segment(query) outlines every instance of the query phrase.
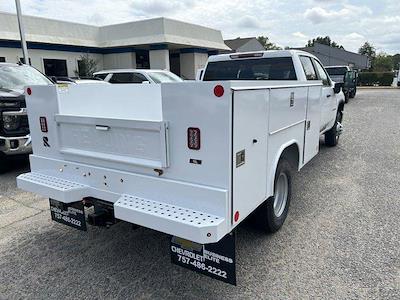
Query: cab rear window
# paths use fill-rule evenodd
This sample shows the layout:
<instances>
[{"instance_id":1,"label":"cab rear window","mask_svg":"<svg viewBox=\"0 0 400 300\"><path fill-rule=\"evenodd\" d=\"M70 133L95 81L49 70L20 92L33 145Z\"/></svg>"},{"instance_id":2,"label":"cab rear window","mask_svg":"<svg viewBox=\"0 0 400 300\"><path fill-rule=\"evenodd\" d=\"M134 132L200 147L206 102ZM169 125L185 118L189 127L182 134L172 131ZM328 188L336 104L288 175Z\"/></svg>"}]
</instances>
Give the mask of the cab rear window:
<instances>
[{"instance_id":1,"label":"cab rear window","mask_svg":"<svg viewBox=\"0 0 400 300\"><path fill-rule=\"evenodd\" d=\"M345 75L347 71L347 68L345 67L339 67L337 68L326 68L327 71L330 76L341 75Z\"/></svg>"},{"instance_id":2,"label":"cab rear window","mask_svg":"<svg viewBox=\"0 0 400 300\"><path fill-rule=\"evenodd\" d=\"M225 61L212 62L208 63L204 76L204 81L227 80L297 80L294 65L291 57L280 57L277 58L242 59Z\"/></svg>"}]
</instances>

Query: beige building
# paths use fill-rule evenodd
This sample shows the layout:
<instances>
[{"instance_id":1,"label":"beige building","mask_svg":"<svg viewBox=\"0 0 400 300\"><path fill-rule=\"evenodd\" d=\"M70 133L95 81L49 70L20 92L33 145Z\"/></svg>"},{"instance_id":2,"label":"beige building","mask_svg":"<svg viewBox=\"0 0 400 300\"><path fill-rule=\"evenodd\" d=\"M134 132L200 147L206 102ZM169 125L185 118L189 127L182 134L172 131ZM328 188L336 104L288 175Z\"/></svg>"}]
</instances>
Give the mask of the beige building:
<instances>
[{"instance_id":1,"label":"beige building","mask_svg":"<svg viewBox=\"0 0 400 300\"><path fill-rule=\"evenodd\" d=\"M114 68L143 68L166 69L170 70L186 79L194 79L197 69L202 68L210 54L215 54L221 51L231 50L224 43L221 31L201 26L165 18L158 18L99 27L95 26L29 16L23 16L29 55L30 64L49 76L77 76L79 72L79 64L82 54L89 53L97 62L98 70ZM15 62L21 60L22 54L16 14L0 13L0 61Z\"/></svg>"}]
</instances>

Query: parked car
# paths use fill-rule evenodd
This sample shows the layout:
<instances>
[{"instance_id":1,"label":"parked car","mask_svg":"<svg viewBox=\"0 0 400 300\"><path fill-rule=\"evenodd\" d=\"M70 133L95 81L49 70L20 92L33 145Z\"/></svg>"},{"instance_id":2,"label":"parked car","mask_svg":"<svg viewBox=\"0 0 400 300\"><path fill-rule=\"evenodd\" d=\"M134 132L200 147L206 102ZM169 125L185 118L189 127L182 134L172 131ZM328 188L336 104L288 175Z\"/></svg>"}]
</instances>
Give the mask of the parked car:
<instances>
[{"instance_id":1,"label":"parked car","mask_svg":"<svg viewBox=\"0 0 400 300\"><path fill-rule=\"evenodd\" d=\"M18 155L26 155L32 152L25 99L24 88L27 85L48 85L53 84L51 80L34 68L27 65L7 63L0 63L0 172L6 170L7 158Z\"/></svg>"},{"instance_id":2,"label":"parked car","mask_svg":"<svg viewBox=\"0 0 400 300\"><path fill-rule=\"evenodd\" d=\"M345 96L346 103L348 102L349 98L354 98L356 94L357 86L358 72L354 70L353 70L348 66L328 66L324 68L327 70L327 71L329 75L334 82L343 83L343 92Z\"/></svg>"},{"instance_id":3,"label":"parked car","mask_svg":"<svg viewBox=\"0 0 400 300\"><path fill-rule=\"evenodd\" d=\"M392 86L395 87L400 87L400 68L399 66L399 70L396 70L394 76Z\"/></svg>"},{"instance_id":4,"label":"parked car","mask_svg":"<svg viewBox=\"0 0 400 300\"><path fill-rule=\"evenodd\" d=\"M99 78L93 77L85 78L87 77L83 78L77 77L79 78L63 77L56 77L54 76L51 78L55 83L60 84L86 84L99 83L104 84L104 83L108 84L108 82L106 82Z\"/></svg>"},{"instance_id":5,"label":"parked car","mask_svg":"<svg viewBox=\"0 0 400 300\"><path fill-rule=\"evenodd\" d=\"M147 83L155 84L167 82L181 82L184 80L178 76L170 71L162 70L136 69L116 69L114 70L106 70L97 72L92 75L95 77L101 79L107 82L114 83L134 83L138 84Z\"/></svg>"}]
</instances>

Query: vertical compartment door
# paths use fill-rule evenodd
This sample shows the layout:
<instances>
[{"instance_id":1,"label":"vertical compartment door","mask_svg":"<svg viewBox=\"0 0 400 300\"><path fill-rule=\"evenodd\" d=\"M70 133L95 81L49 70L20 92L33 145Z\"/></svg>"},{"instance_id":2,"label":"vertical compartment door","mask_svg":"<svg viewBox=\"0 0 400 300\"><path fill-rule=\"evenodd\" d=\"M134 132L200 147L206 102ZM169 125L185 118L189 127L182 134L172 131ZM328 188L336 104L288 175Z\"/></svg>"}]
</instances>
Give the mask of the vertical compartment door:
<instances>
[{"instance_id":1,"label":"vertical compartment door","mask_svg":"<svg viewBox=\"0 0 400 300\"><path fill-rule=\"evenodd\" d=\"M233 100L233 127L232 176L232 219L233 225L242 220L260 204L265 200L266 192L267 160L268 112L268 106L269 90L252 90L234 91ZM235 221L235 214L239 216L239 220Z\"/></svg>"}]
</instances>

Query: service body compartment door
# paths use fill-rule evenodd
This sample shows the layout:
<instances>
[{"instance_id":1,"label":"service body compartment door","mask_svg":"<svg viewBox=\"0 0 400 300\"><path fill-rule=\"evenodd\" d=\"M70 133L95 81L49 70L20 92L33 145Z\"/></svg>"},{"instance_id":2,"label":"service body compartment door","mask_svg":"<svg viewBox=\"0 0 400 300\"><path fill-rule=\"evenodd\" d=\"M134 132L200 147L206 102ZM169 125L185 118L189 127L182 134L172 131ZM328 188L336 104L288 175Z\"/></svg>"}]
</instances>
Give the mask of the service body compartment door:
<instances>
[{"instance_id":1,"label":"service body compartment door","mask_svg":"<svg viewBox=\"0 0 400 300\"><path fill-rule=\"evenodd\" d=\"M105 162L116 164L131 165L152 168L166 168L169 164L168 159L167 126L166 122L160 121L143 121L103 118L83 117L64 115L57 115L55 119L57 123L59 139L59 150L66 160L70 160L85 163L89 161L96 165L103 166Z\"/></svg>"},{"instance_id":2,"label":"service body compartment door","mask_svg":"<svg viewBox=\"0 0 400 300\"><path fill-rule=\"evenodd\" d=\"M265 200L266 193L267 159L268 109L269 90L254 90L234 91L233 98L233 159L232 157L233 183L232 190L233 200L232 219L233 225L242 220L248 215L261 203ZM239 219L235 221L235 216L239 211Z\"/></svg>"},{"instance_id":3,"label":"service body compartment door","mask_svg":"<svg viewBox=\"0 0 400 300\"><path fill-rule=\"evenodd\" d=\"M303 160L303 164L305 164L309 161L318 153L319 149L320 126L321 110L321 86L310 86L308 89L308 95L306 116L305 129L304 151Z\"/></svg>"}]
</instances>

